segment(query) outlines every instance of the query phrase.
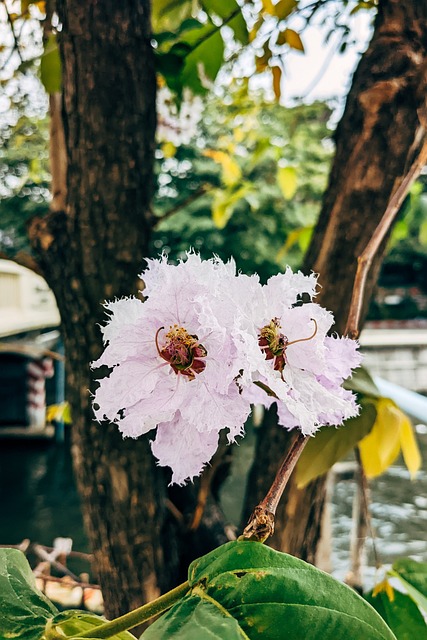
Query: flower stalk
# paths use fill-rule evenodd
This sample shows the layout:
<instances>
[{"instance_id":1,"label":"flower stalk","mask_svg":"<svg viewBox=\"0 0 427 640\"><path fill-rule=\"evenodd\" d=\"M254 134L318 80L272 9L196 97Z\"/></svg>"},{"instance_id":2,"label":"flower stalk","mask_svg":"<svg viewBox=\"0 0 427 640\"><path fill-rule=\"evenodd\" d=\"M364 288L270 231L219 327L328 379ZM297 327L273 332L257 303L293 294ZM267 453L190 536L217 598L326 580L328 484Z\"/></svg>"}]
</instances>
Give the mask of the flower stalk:
<instances>
[{"instance_id":1,"label":"flower stalk","mask_svg":"<svg viewBox=\"0 0 427 640\"><path fill-rule=\"evenodd\" d=\"M87 631L79 634L79 638L99 638L103 639L112 637L120 633L131 629L139 625L164 612L175 604L179 600L186 595L190 588L188 580L155 600L115 619L97 627L94 627Z\"/></svg>"},{"instance_id":2,"label":"flower stalk","mask_svg":"<svg viewBox=\"0 0 427 640\"><path fill-rule=\"evenodd\" d=\"M308 437L299 432L282 462L270 488L263 500L256 506L240 539L245 540L252 540L260 542L265 542L274 532L274 520L278 504L295 466L308 440Z\"/></svg>"}]
</instances>

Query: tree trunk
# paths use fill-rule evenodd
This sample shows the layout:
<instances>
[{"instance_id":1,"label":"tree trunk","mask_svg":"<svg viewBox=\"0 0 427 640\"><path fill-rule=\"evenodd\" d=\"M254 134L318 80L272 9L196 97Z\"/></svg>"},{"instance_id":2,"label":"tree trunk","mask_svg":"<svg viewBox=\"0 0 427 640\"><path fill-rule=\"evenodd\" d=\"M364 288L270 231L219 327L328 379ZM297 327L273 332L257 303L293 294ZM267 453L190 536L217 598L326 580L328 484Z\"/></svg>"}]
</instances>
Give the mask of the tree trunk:
<instances>
[{"instance_id":1,"label":"tree trunk","mask_svg":"<svg viewBox=\"0 0 427 640\"><path fill-rule=\"evenodd\" d=\"M67 388L73 416L73 455L86 526L95 556L96 565L106 604L106 615L111 617L130 609L158 595L164 573L162 526L164 520L166 483L162 473L157 470L146 439L124 442L114 426L94 424L88 390L94 390L94 380L88 364L100 354L101 334L98 323L104 321L102 300L137 292L136 274L143 268L142 259L146 254L151 224L150 204L154 182L153 173L156 77L150 37L150 0L98 1L58 0L57 7L62 27L59 38L63 72L63 120L67 153L67 196L65 210L52 210L48 217L33 221L30 234L45 276L55 294L62 319L67 362Z\"/></svg>"},{"instance_id":2,"label":"tree trunk","mask_svg":"<svg viewBox=\"0 0 427 640\"><path fill-rule=\"evenodd\" d=\"M427 48L427 1L415 2L411 0L380 0L372 39L356 70L342 119L336 131L336 152L318 223L306 257L305 268L319 273L320 290L317 301L334 312L336 323L334 329L340 333L345 329L358 257L366 246L386 209L392 195L419 154L425 135ZM311 562L315 561L325 494L325 476L315 481L302 491L290 483L276 517L276 533L271 542L272 546L299 556ZM292 435L282 431L276 436L277 446L270 445L272 425L268 424L259 435L256 455L247 492L247 514L252 504L263 497ZM365 299L365 313L378 275L386 244L385 240L373 263L368 280ZM267 477L263 469L268 469L272 477Z\"/></svg>"},{"instance_id":3,"label":"tree trunk","mask_svg":"<svg viewBox=\"0 0 427 640\"><path fill-rule=\"evenodd\" d=\"M137 292L140 281L136 278L143 268L143 257L147 256L153 220L150 209L154 185L153 171L156 118L156 74L152 47L149 0L99 1L58 0L57 7L62 27L59 38L63 70L62 133L58 117L56 97L51 99L52 125L51 160L57 164L52 174L54 196L49 216L33 220L28 232L40 266L55 295L61 315L67 362L67 395L72 407L73 423L73 459L85 522L106 607L107 618L116 617L154 598L186 578L189 561L226 541L222 515L215 497L209 497L202 520L196 528L190 528L198 498L199 484L167 490L168 473L156 467L147 438L123 440L116 426L94 423L89 393L97 386L88 364L98 357L102 348L99 324L106 321L102 301ZM61 137L66 145L66 162L62 162ZM67 170L66 195L63 182L64 164Z\"/></svg>"}]
</instances>

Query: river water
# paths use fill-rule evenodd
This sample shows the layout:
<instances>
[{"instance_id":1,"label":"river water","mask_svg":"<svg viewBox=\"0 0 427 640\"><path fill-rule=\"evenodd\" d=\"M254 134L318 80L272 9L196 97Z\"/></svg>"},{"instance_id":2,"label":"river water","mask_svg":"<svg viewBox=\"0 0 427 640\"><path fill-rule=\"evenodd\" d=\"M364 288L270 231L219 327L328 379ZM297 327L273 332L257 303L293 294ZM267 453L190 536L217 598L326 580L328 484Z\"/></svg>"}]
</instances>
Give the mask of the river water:
<instances>
[{"instance_id":1,"label":"river water","mask_svg":"<svg viewBox=\"0 0 427 640\"><path fill-rule=\"evenodd\" d=\"M87 543L83 528L78 496L75 487L68 443L61 445L50 443L38 444L23 441L11 443L0 440L0 544L16 544L26 538L51 547L54 537L72 537L74 542L73 549L83 551L87 550ZM416 559L427 561L427 428L421 425L417 429L418 440L424 458L423 469L414 481L410 481L408 472L400 460L385 474L371 483L371 511L377 539L376 544L382 562L390 563L398 557L409 555ZM334 491L332 523L333 541L333 553L332 558L334 574L341 578L345 576L349 566L349 543L354 486L351 481L337 483ZM253 437L249 436L247 443L237 449L237 472L232 476L240 478L240 483L228 488L223 496L225 512L230 518L238 512L244 488L239 466L246 467ZM374 570L368 567L365 575L368 586L374 579ZM369 565L373 567L372 543L367 543Z\"/></svg>"}]
</instances>

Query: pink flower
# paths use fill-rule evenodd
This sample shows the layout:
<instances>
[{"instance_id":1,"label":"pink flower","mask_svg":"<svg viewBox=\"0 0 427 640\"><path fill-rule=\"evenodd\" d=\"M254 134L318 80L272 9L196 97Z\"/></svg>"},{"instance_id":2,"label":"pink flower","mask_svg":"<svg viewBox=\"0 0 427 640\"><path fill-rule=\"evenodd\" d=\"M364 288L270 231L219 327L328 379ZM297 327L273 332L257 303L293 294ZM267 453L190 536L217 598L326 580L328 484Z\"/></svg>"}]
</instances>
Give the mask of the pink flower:
<instances>
[{"instance_id":1,"label":"pink flower","mask_svg":"<svg viewBox=\"0 0 427 640\"><path fill-rule=\"evenodd\" d=\"M353 394L341 388L342 381L351 374L351 370L359 365L361 359L356 342L345 338L340 339L328 337L327 333L333 324L333 315L315 303L295 304L303 294L314 295L316 283L314 274L307 277L300 273L294 275L288 269L285 274L273 276L263 288L264 302L258 307L253 323L258 329L258 342L265 359L264 365L257 370L258 381L276 395L266 400L263 390L256 391L256 400L268 407L276 401L280 425L289 429L298 428L306 435L313 435L322 424L340 425L347 418L357 415L358 409ZM251 396L255 402L253 390Z\"/></svg>"},{"instance_id":2,"label":"pink flower","mask_svg":"<svg viewBox=\"0 0 427 640\"><path fill-rule=\"evenodd\" d=\"M148 269L141 275L146 285L147 300L143 302L135 298L122 299L106 305L110 320L103 329L104 338L108 343L102 355L92 366L97 367L104 365L113 368L108 377L100 379L94 398L95 417L99 420L107 419L116 424L124 436L137 437L160 425L153 449L161 465L171 466L174 470L174 481L180 482L200 472L213 453L213 442L217 443L219 431L227 427L229 442L243 432L243 426L250 412L250 404L240 392L237 380L244 380L241 370L248 372L246 343L239 330L239 318L234 309L228 289L229 280L237 278L233 261L226 264L217 259L203 261L196 254L189 254L186 261L175 266L168 264L165 258L148 261ZM165 442L190 441L192 432L195 443L199 442L198 455L180 455L181 445L168 452Z\"/></svg>"},{"instance_id":3,"label":"pink flower","mask_svg":"<svg viewBox=\"0 0 427 640\"><path fill-rule=\"evenodd\" d=\"M105 304L109 319L102 329L106 349L92 367L106 366L111 369L108 376L100 379L94 397L94 409L97 420L108 420L116 424L124 436L135 438L156 428L157 432L151 444L159 465L172 467L172 482L180 484L200 473L216 450L220 431L226 428L229 443L242 433L253 402L267 407L276 402L280 424L288 429L299 428L305 435L312 435L321 424L341 424L345 418L358 414L354 396L340 385L360 361L355 341L327 336L334 320L332 315L313 302L302 304L302 296L311 298L315 294L316 278L287 270L261 287L258 276L237 275L234 260L224 264L219 258L203 261L195 253L189 253L185 261L170 266L164 256L158 260L147 260L148 268L142 273L145 301L135 298L126 298Z\"/></svg>"}]
</instances>

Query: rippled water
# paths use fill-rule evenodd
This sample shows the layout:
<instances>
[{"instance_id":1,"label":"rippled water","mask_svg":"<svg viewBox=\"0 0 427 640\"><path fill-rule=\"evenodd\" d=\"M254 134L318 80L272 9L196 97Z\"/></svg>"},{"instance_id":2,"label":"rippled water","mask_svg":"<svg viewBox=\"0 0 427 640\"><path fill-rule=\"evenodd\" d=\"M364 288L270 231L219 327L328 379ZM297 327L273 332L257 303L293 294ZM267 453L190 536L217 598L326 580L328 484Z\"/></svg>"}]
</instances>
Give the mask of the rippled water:
<instances>
[{"instance_id":1,"label":"rippled water","mask_svg":"<svg viewBox=\"0 0 427 640\"><path fill-rule=\"evenodd\" d=\"M75 550L87 550L87 544L82 524L79 502L72 476L70 455L68 445L38 444L26 442L8 443L0 440L0 544L17 544L25 538L50 546L56 536L73 537ZM423 469L414 481L410 481L408 472L400 462L392 467L385 475L371 483L371 510L377 538L377 546L382 563L390 563L398 557L410 555L416 559L427 561L427 433L425 427L419 430L418 439L424 460ZM350 481L337 483L334 493L332 522L333 538L333 566L335 575L342 579L350 567L348 557L354 484ZM234 486L224 497L224 508L230 517L235 514L241 501L243 486L241 481L239 487ZM237 465L243 468L254 438L249 436L247 443L237 449ZM373 582L374 570L368 568L365 574L368 583ZM368 539L369 563L373 567L372 545ZM239 471L236 475L242 478L243 474Z\"/></svg>"}]
</instances>

